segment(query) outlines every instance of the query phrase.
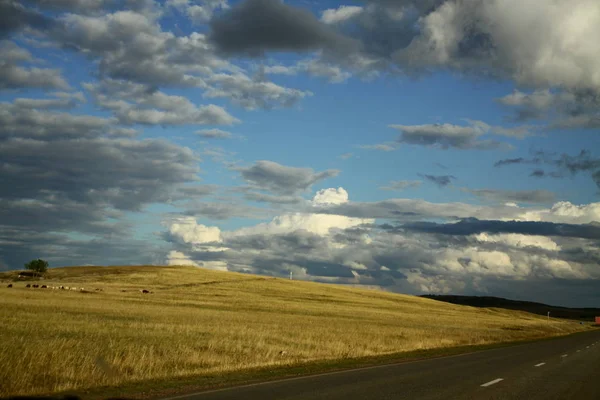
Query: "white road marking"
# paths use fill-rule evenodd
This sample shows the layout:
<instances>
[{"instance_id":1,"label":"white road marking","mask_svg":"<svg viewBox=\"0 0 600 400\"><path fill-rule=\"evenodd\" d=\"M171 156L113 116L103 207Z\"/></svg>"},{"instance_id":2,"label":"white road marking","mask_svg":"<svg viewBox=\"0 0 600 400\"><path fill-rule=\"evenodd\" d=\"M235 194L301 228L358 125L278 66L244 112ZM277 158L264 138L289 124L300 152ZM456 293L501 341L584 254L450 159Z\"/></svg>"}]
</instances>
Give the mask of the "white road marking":
<instances>
[{"instance_id":1,"label":"white road marking","mask_svg":"<svg viewBox=\"0 0 600 400\"><path fill-rule=\"evenodd\" d=\"M481 385L481 387L487 387L497 383L503 380L503 378L498 378L496 379Z\"/></svg>"},{"instance_id":2,"label":"white road marking","mask_svg":"<svg viewBox=\"0 0 600 400\"><path fill-rule=\"evenodd\" d=\"M536 364L535 367L539 367L545 365L545 363L541 362L543 363Z\"/></svg>"}]
</instances>

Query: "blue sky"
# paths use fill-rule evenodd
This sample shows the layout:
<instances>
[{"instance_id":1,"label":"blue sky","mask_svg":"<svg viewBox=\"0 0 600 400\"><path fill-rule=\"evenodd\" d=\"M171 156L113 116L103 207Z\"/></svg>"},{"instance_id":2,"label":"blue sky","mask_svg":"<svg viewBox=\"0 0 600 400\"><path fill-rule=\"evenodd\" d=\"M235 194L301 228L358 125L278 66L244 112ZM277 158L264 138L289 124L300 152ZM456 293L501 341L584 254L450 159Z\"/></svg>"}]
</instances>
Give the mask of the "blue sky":
<instances>
[{"instance_id":1,"label":"blue sky","mask_svg":"<svg viewBox=\"0 0 600 400\"><path fill-rule=\"evenodd\" d=\"M541 287L562 289L561 280L575 281L585 288L573 294L565 283L561 303L593 305L600 300L594 288L600 276L599 261L600 115L600 49L595 41L600 23L600 6L594 1L555 2L473 1L471 5L453 0L409 1L302 2L271 0L190 0L109 2L68 0L57 4L35 1L7 2L0 7L15 23L0 30L0 40L5 60L0 63L0 134L5 162L0 177L5 208L0 217L0 269L15 269L31 258L46 257L52 265L191 264L199 267L285 276L292 270L299 278L409 293L492 294L551 302ZM531 292L513 294L510 282L531 282ZM332 268L323 274L323 262Z\"/></svg>"}]
</instances>

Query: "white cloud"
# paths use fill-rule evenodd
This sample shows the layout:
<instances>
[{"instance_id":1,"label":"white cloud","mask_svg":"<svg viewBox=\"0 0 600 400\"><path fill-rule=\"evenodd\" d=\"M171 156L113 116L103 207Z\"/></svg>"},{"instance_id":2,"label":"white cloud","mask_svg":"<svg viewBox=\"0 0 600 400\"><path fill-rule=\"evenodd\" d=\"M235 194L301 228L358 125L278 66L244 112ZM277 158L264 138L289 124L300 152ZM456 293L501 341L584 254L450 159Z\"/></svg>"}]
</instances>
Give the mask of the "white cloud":
<instances>
[{"instance_id":1,"label":"white cloud","mask_svg":"<svg viewBox=\"0 0 600 400\"><path fill-rule=\"evenodd\" d=\"M312 203L315 206L323 205L342 204L348 202L348 194L346 190L341 187L337 188L338 189L332 188L324 189L317 192L313 198Z\"/></svg>"},{"instance_id":2,"label":"white cloud","mask_svg":"<svg viewBox=\"0 0 600 400\"><path fill-rule=\"evenodd\" d=\"M359 6L349 6L343 5L335 9L327 9L322 12L321 21L327 24L335 24L343 22L351 19L359 15L363 12L363 8Z\"/></svg>"},{"instance_id":3,"label":"white cloud","mask_svg":"<svg viewBox=\"0 0 600 400\"><path fill-rule=\"evenodd\" d=\"M556 202L550 209L541 209L529 211L524 209L519 216L524 220L535 221L542 221L558 223L584 224L594 222L600 222L600 203L593 203L582 205L573 204L567 201Z\"/></svg>"},{"instance_id":4,"label":"white cloud","mask_svg":"<svg viewBox=\"0 0 600 400\"><path fill-rule=\"evenodd\" d=\"M196 220L192 217L182 217L171 224L169 228L169 233L174 237L180 239L183 243L192 244L217 243L223 242L222 241L220 228L216 227L209 227L201 224L197 224Z\"/></svg>"},{"instance_id":5,"label":"white cloud","mask_svg":"<svg viewBox=\"0 0 600 400\"><path fill-rule=\"evenodd\" d=\"M471 236L476 241L488 243L502 243L513 247L522 248L530 246L552 251L557 251L562 248L550 238L545 236L528 235L518 234L489 234L484 232Z\"/></svg>"},{"instance_id":6,"label":"white cloud","mask_svg":"<svg viewBox=\"0 0 600 400\"><path fill-rule=\"evenodd\" d=\"M517 0L499 1L448 1L421 19L422 33L405 49L398 50L394 58L402 65L440 65L464 69L488 69L511 77L519 84L539 87L600 88L600 42L594 38L600 37L600 3L594 0L560 1L532 0L524 2Z\"/></svg>"},{"instance_id":7,"label":"white cloud","mask_svg":"<svg viewBox=\"0 0 600 400\"><path fill-rule=\"evenodd\" d=\"M166 260L166 264L169 266L178 265L190 265L198 267L200 265L199 264L193 261L187 256L181 252L172 250L174 251L170 251L168 255Z\"/></svg>"}]
</instances>

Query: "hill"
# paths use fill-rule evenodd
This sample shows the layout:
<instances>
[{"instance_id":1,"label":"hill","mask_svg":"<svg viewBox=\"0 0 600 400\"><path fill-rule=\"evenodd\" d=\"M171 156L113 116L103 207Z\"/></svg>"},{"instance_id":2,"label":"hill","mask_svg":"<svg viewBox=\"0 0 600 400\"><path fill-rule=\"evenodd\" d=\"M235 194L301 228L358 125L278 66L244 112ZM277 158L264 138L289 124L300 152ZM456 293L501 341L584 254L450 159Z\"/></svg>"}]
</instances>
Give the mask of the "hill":
<instances>
[{"instance_id":1,"label":"hill","mask_svg":"<svg viewBox=\"0 0 600 400\"><path fill-rule=\"evenodd\" d=\"M320 371L347 366L465 351L465 346L477 346L561 335L592 328L563 320L551 320L532 314L511 310L466 307L418 297L364 289L188 267L113 266L109 267L71 267L50 269L44 279L36 282L41 286L77 288L73 290L30 288L18 280L15 272L0 274L0 355L0 397L65 392L86 392L85 397L133 394L140 392L154 393L187 384L197 388L261 378Z\"/></svg>"},{"instance_id":2,"label":"hill","mask_svg":"<svg viewBox=\"0 0 600 400\"><path fill-rule=\"evenodd\" d=\"M545 316L550 312L550 317L586 321L594 321L595 316L600 316L600 308L572 308L548 305L546 304L526 301L512 300L503 298L488 296L472 296L450 295L422 295L421 297L459 305L465 305L475 307L484 307L488 308L492 307L513 310L518 310Z\"/></svg>"}]
</instances>

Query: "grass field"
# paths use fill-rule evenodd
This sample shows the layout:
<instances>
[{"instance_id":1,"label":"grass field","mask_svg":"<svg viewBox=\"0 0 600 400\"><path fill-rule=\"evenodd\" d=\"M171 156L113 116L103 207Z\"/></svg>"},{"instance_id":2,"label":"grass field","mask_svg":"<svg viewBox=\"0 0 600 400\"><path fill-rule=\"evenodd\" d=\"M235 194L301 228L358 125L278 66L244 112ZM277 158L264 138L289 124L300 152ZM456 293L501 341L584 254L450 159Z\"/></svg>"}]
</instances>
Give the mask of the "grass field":
<instances>
[{"instance_id":1,"label":"grass field","mask_svg":"<svg viewBox=\"0 0 600 400\"><path fill-rule=\"evenodd\" d=\"M72 267L51 269L40 284L84 287L89 293L43 289L25 289L25 282L13 282L14 288L5 287L15 277L14 273L0 274L3 283L0 289L0 396L25 395L87 390L102 387L123 387L141 382L152 390L151 380L163 382L170 379L213 377L265 367L308 365L317 361L355 358L455 346L476 345L562 335L590 328L570 321L556 320L516 311L471 308L410 296L338 286L200 269L192 267L141 267ZM153 294L141 294L139 289L150 289Z\"/></svg>"}]
</instances>

